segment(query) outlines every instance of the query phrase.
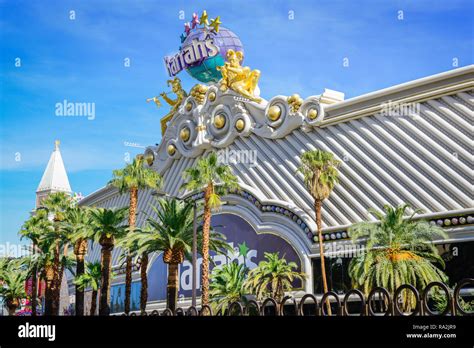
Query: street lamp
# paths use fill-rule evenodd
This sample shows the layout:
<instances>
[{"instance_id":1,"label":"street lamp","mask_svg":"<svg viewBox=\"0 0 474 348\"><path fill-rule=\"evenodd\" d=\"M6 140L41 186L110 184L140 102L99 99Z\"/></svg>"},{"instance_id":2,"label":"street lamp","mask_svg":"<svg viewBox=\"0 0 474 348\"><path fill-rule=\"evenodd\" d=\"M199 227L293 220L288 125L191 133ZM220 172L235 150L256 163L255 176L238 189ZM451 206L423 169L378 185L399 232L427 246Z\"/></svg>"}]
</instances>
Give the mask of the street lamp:
<instances>
[{"instance_id":1,"label":"street lamp","mask_svg":"<svg viewBox=\"0 0 474 348\"><path fill-rule=\"evenodd\" d=\"M197 277L197 219L197 202L195 199L193 202L193 231L192 254L192 306L196 308L196 299ZM183 198L180 198L169 194L165 192L160 190L161 191L156 191L151 194L154 196L159 196L169 198L173 198L181 201L185 201L187 197Z\"/></svg>"}]
</instances>

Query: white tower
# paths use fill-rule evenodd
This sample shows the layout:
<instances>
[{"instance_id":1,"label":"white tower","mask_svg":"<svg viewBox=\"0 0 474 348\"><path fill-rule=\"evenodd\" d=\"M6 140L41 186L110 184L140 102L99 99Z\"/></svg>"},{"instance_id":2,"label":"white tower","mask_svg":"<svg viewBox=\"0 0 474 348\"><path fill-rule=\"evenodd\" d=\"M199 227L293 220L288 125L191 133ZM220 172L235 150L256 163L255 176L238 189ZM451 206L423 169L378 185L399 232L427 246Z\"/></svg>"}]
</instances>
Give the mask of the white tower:
<instances>
[{"instance_id":1,"label":"white tower","mask_svg":"<svg viewBox=\"0 0 474 348\"><path fill-rule=\"evenodd\" d=\"M41 205L42 200L46 198L50 193L59 192L63 192L71 194L71 189L66 171L59 148L60 141L56 139L54 151L52 153L46 168L39 185L36 191L36 209Z\"/></svg>"},{"instance_id":2,"label":"white tower","mask_svg":"<svg viewBox=\"0 0 474 348\"><path fill-rule=\"evenodd\" d=\"M48 163L36 192L36 208L40 207L42 202L49 194L57 192L64 192L70 195L72 193L67 174L59 148L60 141L56 139L54 150L51 155ZM60 293L59 314L62 315L63 311L69 307L69 294L68 290L67 277L63 275Z\"/></svg>"}]
</instances>

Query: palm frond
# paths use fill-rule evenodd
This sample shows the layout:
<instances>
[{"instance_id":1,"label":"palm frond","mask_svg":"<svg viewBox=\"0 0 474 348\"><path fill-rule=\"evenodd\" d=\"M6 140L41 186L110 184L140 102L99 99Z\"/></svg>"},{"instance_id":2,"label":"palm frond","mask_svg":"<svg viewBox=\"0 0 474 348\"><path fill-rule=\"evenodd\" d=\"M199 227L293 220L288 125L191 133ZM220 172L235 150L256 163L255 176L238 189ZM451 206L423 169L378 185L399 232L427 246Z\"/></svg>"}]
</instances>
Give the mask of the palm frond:
<instances>
[{"instance_id":1,"label":"palm frond","mask_svg":"<svg viewBox=\"0 0 474 348\"><path fill-rule=\"evenodd\" d=\"M438 252L437 248L431 243L435 240L446 238L446 233L441 229L422 220L413 220L414 214L406 215L411 208L408 204L403 204L396 207L384 206L384 212L369 210L380 220L376 222L363 222L355 224L348 230L353 242L361 242L361 238L366 244L366 249L364 253L352 259L349 266L348 271L354 285L362 289L366 294L378 285L386 288L393 293L397 287L403 284L411 284L421 291L429 283L435 281L446 281L447 277L438 266L444 268L444 263ZM407 297L405 303L405 309L410 309L414 302L411 297Z\"/></svg>"}]
</instances>

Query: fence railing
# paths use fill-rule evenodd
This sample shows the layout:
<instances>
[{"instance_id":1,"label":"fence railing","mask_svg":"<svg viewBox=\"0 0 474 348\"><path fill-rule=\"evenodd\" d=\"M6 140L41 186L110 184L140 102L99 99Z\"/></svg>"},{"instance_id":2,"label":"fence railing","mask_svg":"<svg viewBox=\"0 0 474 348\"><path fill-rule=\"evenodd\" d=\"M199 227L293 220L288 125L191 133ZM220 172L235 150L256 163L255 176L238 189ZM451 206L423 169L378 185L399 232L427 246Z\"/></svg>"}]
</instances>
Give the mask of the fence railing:
<instances>
[{"instance_id":1,"label":"fence railing","mask_svg":"<svg viewBox=\"0 0 474 348\"><path fill-rule=\"evenodd\" d=\"M232 302L222 314L221 310L215 314L210 306L206 305L199 308L192 306L185 309L180 307L173 311L168 308L161 311L156 310L139 314L131 312L130 316L232 316L364 316L443 316L450 315L459 316L474 315L474 311L466 309L466 301L461 299L461 290L467 286L474 287L474 278L466 278L459 282L454 290L450 290L444 283L438 282L429 283L420 293L413 285L405 284L397 288L393 294L383 287L374 288L367 296L357 289L352 289L342 295L332 291L326 293L319 299L313 294L305 294L297 301L293 296L286 296L280 301L270 297L260 301L251 300L243 302ZM434 300L431 292L438 288L445 308L434 308ZM474 291L469 297L474 301ZM410 307L406 306L406 301L410 301ZM328 310L328 303L331 309L331 315Z\"/></svg>"}]
</instances>

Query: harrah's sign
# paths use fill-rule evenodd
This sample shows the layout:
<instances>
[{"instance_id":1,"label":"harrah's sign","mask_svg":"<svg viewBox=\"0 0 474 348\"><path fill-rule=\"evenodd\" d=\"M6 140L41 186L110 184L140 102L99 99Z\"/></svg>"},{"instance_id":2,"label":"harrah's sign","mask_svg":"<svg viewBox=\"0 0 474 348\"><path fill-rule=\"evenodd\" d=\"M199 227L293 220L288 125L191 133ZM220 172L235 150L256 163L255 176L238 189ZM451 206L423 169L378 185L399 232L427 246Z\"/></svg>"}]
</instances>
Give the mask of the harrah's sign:
<instances>
[{"instance_id":1,"label":"harrah's sign","mask_svg":"<svg viewBox=\"0 0 474 348\"><path fill-rule=\"evenodd\" d=\"M219 52L219 48L214 44L213 39L210 38L203 41L197 39L193 39L191 43L184 47L177 53L173 56L167 56L164 58L166 67L168 72L169 76L174 76L184 69L190 66L203 59L216 56Z\"/></svg>"}]
</instances>

